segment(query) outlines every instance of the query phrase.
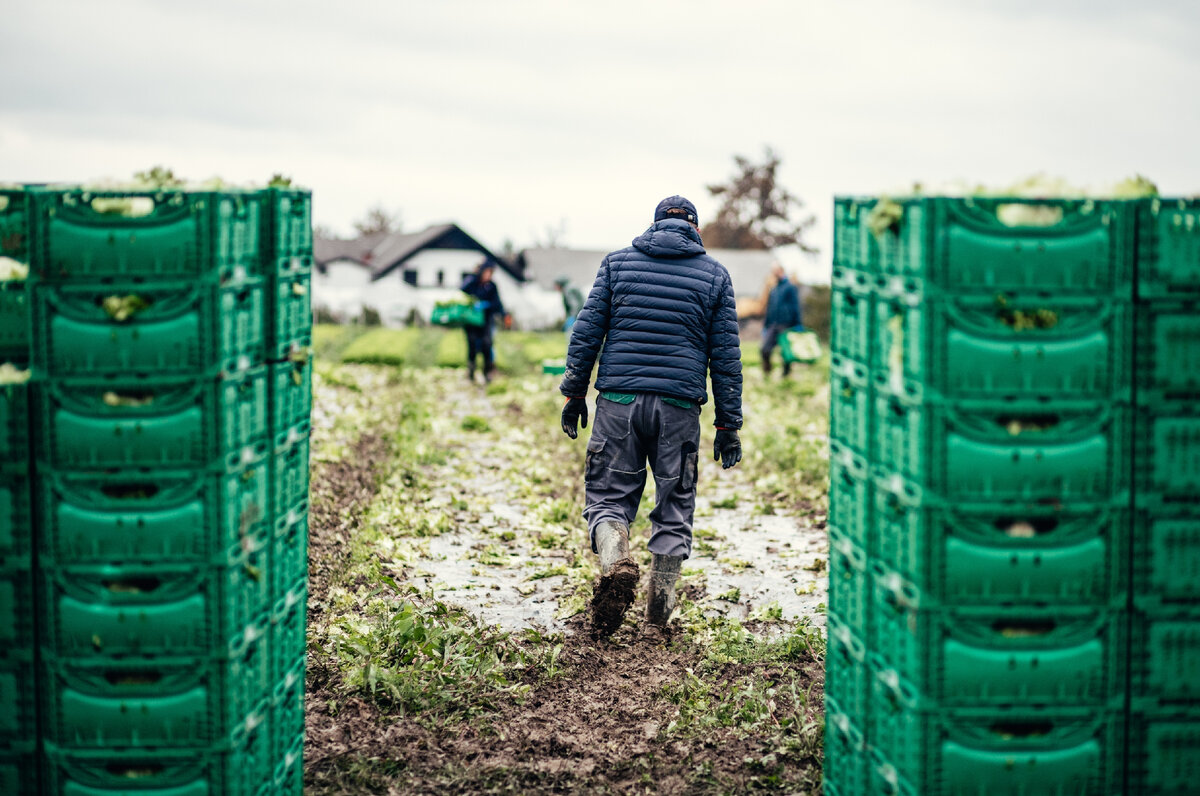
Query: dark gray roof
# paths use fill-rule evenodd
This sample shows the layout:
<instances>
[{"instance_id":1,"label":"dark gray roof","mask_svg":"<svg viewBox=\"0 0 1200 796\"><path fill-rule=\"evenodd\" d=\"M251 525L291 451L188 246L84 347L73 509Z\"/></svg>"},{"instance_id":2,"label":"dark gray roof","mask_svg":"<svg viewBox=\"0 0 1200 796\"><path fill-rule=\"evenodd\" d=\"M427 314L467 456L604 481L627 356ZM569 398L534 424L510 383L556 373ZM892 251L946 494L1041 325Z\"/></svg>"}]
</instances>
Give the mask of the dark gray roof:
<instances>
[{"instance_id":1,"label":"dark gray roof","mask_svg":"<svg viewBox=\"0 0 1200 796\"><path fill-rule=\"evenodd\" d=\"M414 233L375 233L353 239L334 239L318 237L314 240L314 259L318 270L324 270L325 264L337 260L349 260L361 263L372 270L373 279L378 279L397 268L416 254L427 249L443 249L477 251L518 280L522 279L520 269L493 253L455 224L439 224Z\"/></svg>"},{"instance_id":2,"label":"dark gray roof","mask_svg":"<svg viewBox=\"0 0 1200 796\"><path fill-rule=\"evenodd\" d=\"M556 248L530 248L519 253L515 261L527 278L548 289L553 289L557 279L565 277L574 285L579 287L586 293L593 283L600 265L608 251ZM746 250L712 249L707 252L729 269L736 296L759 296L762 291L776 257L772 250Z\"/></svg>"}]
</instances>

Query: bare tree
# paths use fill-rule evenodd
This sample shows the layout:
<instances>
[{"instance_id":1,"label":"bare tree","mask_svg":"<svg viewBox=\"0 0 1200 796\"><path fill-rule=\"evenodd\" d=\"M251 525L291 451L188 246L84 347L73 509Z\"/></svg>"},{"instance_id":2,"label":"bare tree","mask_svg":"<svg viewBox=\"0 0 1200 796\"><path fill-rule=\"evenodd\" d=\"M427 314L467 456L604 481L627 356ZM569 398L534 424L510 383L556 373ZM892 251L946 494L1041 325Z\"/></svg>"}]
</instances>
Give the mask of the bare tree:
<instances>
[{"instance_id":1,"label":"bare tree","mask_svg":"<svg viewBox=\"0 0 1200 796\"><path fill-rule=\"evenodd\" d=\"M743 156L735 155L736 173L728 182L705 186L711 195L722 200L715 219L704 225L701 231L705 245L714 248L751 249L770 249L794 245L810 255L819 250L804 239L816 218L804 210L804 202L777 183L777 171L782 159L767 145L762 163L755 163Z\"/></svg>"},{"instance_id":2,"label":"bare tree","mask_svg":"<svg viewBox=\"0 0 1200 796\"><path fill-rule=\"evenodd\" d=\"M399 233L402 228L400 213L388 211L379 203L367 210L365 217L353 223L354 230L361 236L379 233Z\"/></svg>"}]
</instances>

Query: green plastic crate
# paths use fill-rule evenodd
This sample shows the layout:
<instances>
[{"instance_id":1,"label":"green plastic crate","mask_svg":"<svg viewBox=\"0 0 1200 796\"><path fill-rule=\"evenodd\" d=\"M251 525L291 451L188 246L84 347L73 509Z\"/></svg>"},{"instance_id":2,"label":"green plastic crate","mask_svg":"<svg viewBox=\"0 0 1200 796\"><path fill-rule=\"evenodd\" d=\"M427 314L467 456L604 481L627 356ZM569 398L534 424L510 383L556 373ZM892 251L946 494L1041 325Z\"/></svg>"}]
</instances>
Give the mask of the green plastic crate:
<instances>
[{"instance_id":1,"label":"green plastic crate","mask_svg":"<svg viewBox=\"0 0 1200 796\"><path fill-rule=\"evenodd\" d=\"M125 378L52 380L38 385L36 417L42 422L34 456L54 467L66 469L93 469L161 467L171 469L208 465L216 460L237 463L254 461L268 453L268 371L265 366L234 374L198 379Z\"/></svg>"},{"instance_id":2,"label":"green plastic crate","mask_svg":"<svg viewBox=\"0 0 1200 796\"><path fill-rule=\"evenodd\" d=\"M230 744L236 731L265 722L273 684L269 679L266 622L244 633L241 644L226 657L159 657L81 661L43 659L41 725L45 740L66 749L190 748Z\"/></svg>"},{"instance_id":3,"label":"green plastic crate","mask_svg":"<svg viewBox=\"0 0 1200 796\"><path fill-rule=\"evenodd\" d=\"M18 750L0 751L0 792L10 796L39 796L44 792L40 789L38 757L35 751L33 742L28 742L25 748Z\"/></svg>"},{"instance_id":4,"label":"green plastic crate","mask_svg":"<svg viewBox=\"0 0 1200 796\"><path fill-rule=\"evenodd\" d=\"M0 280L0 362L26 363L30 355L30 328L29 295L26 281Z\"/></svg>"},{"instance_id":5,"label":"green plastic crate","mask_svg":"<svg viewBox=\"0 0 1200 796\"><path fill-rule=\"evenodd\" d=\"M867 553L834 525L829 525L829 599L828 608L831 614L837 614L841 622L858 634L865 636L870 626L870 608L873 596Z\"/></svg>"},{"instance_id":6,"label":"green plastic crate","mask_svg":"<svg viewBox=\"0 0 1200 796\"><path fill-rule=\"evenodd\" d=\"M37 286L33 292L34 337L33 360L38 373L55 377L199 375L217 370L243 371L262 362L265 354L262 281L248 281L236 286L219 288L197 283L171 283L108 285Z\"/></svg>"},{"instance_id":7,"label":"green plastic crate","mask_svg":"<svg viewBox=\"0 0 1200 796\"><path fill-rule=\"evenodd\" d=\"M1144 302L1136 307L1137 327L1136 378L1139 403L1145 406L1164 407L1175 401L1194 403L1200 396L1200 302Z\"/></svg>"},{"instance_id":8,"label":"green plastic crate","mask_svg":"<svg viewBox=\"0 0 1200 796\"><path fill-rule=\"evenodd\" d=\"M307 576L308 568L308 556L309 518L307 501L296 505L276 517L271 556L272 582L272 594L278 597L289 593L298 583L303 584Z\"/></svg>"},{"instance_id":9,"label":"green plastic crate","mask_svg":"<svg viewBox=\"0 0 1200 796\"><path fill-rule=\"evenodd\" d=\"M835 197L834 204L834 235L832 260L834 265L856 270L870 272L874 267L871 252L871 233L866 221L870 211L876 200L871 198Z\"/></svg>"},{"instance_id":10,"label":"green plastic crate","mask_svg":"<svg viewBox=\"0 0 1200 796\"><path fill-rule=\"evenodd\" d=\"M1129 787L1127 792L1131 794L1152 794L1164 796L1187 796L1196 792L1196 786L1200 778L1200 711L1159 710L1150 712L1136 711L1130 715L1129 736Z\"/></svg>"},{"instance_id":11,"label":"green plastic crate","mask_svg":"<svg viewBox=\"0 0 1200 796\"><path fill-rule=\"evenodd\" d=\"M271 740L268 722L259 717L233 729L227 743L178 749L136 747L124 749L88 750L65 749L47 742L41 775L47 793L89 796L261 796L264 784L273 784L275 762L271 752Z\"/></svg>"},{"instance_id":12,"label":"green plastic crate","mask_svg":"<svg viewBox=\"0 0 1200 796\"><path fill-rule=\"evenodd\" d=\"M825 697L825 719L824 776L826 793L837 792L849 796L867 793L866 784L868 749L864 728L853 715L842 708L836 696L827 693Z\"/></svg>"},{"instance_id":13,"label":"green plastic crate","mask_svg":"<svg viewBox=\"0 0 1200 796\"><path fill-rule=\"evenodd\" d=\"M277 682L272 696L271 733L273 741L273 758L282 761L290 751L296 747L298 741L302 743L305 733L304 705L305 701L305 661L301 658Z\"/></svg>"},{"instance_id":14,"label":"green plastic crate","mask_svg":"<svg viewBox=\"0 0 1200 796\"><path fill-rule=\"evenodd\" d=\"M989 294L965 297L946 297L915 279L895 279L890 287L878 289L873 326L875 359L872 363L877 379L893 386L910 379L947 398L1128 399L1132 382L1133 336L1133 308L1131 302L1034 294Z\"/></svg>"},{"instance_id":15,"label":"green plastic crate","mask_svg":"<svg viewBox=\"0 0 1200 796\"><path fill-rule=\"evenodd\" d=\"M875 484L875 524L879 535L878 560L886 567L897 572L933 598L948 605L1046 604L1051 605L1122 605L1126 597L1130 518L1126 505L1088 506L1076 510L1057 502L1008 505L965 505L944 501L929 491L896 475L888 475Z\"/></svg>"},{"instance_id":16,"label":"green plastic crate","mask_svg":"<svg viewBox=\"0 0 1200 796\"><path fill-rule=\"evenodd\" d=\"M297 189L271 188L266 191L267 211L264 215L265 227L264 236L266 256L284 266L281 260L292 256L311 257L313 248L313 234L311 218L311 192ZM278 271L278 276L285 277L296 273L289 265L287 269Z\"/></svg>"},{"instance_id":17,"label":"green plastic crate","mask_svg":"<svg viewBox=\"0 0 1200 796\"><path fill-rule=\"evenodd\" d=\"M873 484L868 459L835 439L830 439L830 458L829 523L870 555L876 543L871 523Z\"/></svg>"},{"instance_id":18,"label":"green plastic crate","mask_svg":"<svg viewBox=\"0 0 1200 796\"><path fill-rule=\"evenodd\" d=\"M28 246L29 240L27 194L24 188L0 188L0 256L8 257L21 262L28 262Z\"/></svg>"},{"instance_id":19,"label":"green plastic crate","mask_svg":"<svg viewBox=\"0 0 1200 796\"><path fill-rule=\"evenodd\" d=\"M16 653L32 651L34 644L34 619L35 613L32 559L28 556L0 559L0 660L9 651Z\"/></svg>"},{"instance_id":20,"label":"green plastic crate","mask_svg":"<svg viewBox=\"0 0 1200 796\"><path fill-rule=\"evenodd\" d=\"M857 452L869 457L873 454L874 440L872 422L874 416L873 387L869 365L851 360L839 354L831 356L830 375L830 438L839 440Z\"/></svg>"},{"instance_id":21,"label":"green plastic crate","mask_svg":"<svg viewBox=\"0 0 1200 796\"><path fill-rule=\"evenodd\" d=\"M271 409L270 426L272 434L308 421L311 415L313 399L312 386L312 362L306 359L302 361L288 361L270 365Z\"/></svg>"},{"instance_id":22,"label":"green plastic crate","mask_svg":"<svg viewBox=\"0 0 1200 796\"><path fill-rule=\"evenodd\" d=\"M1140 407L1135 415L1135 428L1133 432L1134 454L1133 470L1135 492L1144 499L1183 504L1200 507L1200 408L1193 402L1178 402L1168 406Z\"/></svg>"},{"instance_id":23,"label":"green plastic crate","mask_svg":"<svg viewBox=\"0 0 1200 796\"><path fill-rule=\"evenodd\" d=\"M870 695L870 681L865 638L861 632L843 620L831 609L827 616L827 630L828 648L825 664L825 696L834 698L842 711L854 722L864 728L867 724Z\"/></svg>"},{"instance_id":24,"label":"green plastic crate","mask_svg":"<svg viewBox=\"0 0 1200 796\"><path fill-rule=\"evenodd\" d=\"M1186 707L1200 709L1200 605L1192 603L1181 606L1162 605L1156 600L1141 600L1135 596L1135 609L1132 614L1130 636L1130 692L1135 705Z\"/></svg>"},{"instance_id":25,"label":"green plastic crate","mask_svg":"<svg viewBox=\"0 0 1200 796\"><path fill-rule=\"evenodd\" d=\"M874 504L872 499L874 486L867 459L836 440L830 440L830 480L828 525L870 555L877 544L877 537L872 519Z\"/></svg>"},{"instance_id":26,"label":"green plastic crate","mask_svg":"<svg viewBox=\"0 0 1200 796\"><path fill-rule=\"evenodd\" d=\"M17 556L28 556L32 550L33 528L33 508L29 464L22 462L12 464L0 464L0 560Z\"/></svg>"},{"instance_id":27,"label":"green plastic crate","mask_svg":"<svg viewBox=\"0 0 1200 796\"><path fill-rule=\"evenodd\" d=\"M36 685L34 659L32 648L14 650L9 648L0 653L0 756L20 749L36 736Z\"/></svg>"},{"instance_id":28,"label":"green plastic crate","mask_svg":"<svg viewBox=\"0 0 1200 796\"><path fill-rule=\"evenodd\" d=\"M29 440L30 431L29 424L30 399L28 383L0 385L0 462L10 465L18 465L29 460L30 455Z\"/></svg>"},{"instance_id":29,"label":"green plastic crate","mask_svg":"<svg viewBox=\"0 0 1200 796\"><path fill-rule=\"evenodd\" d=\"M1157 503L1135 496L1138 501L1132 524L1132 593L1145 602L1179 606L1200 605L1200 511L1186 504Z\"/></svg>"},{"instance_id":30,"label":"green plastic crate","mask_svg":"<svg viewBox=\"0 0 1200 796\"><path fill-rule=\"evenodd\" d=\"M831 351L856 362L871 363L875 338L873 331L875 316L874 306L875 298L873 281L868 273L835 266L832 277L831 310Z\"/></svg>"},{"instance_id":31,"label":"green plastic crate","mask_svg":"<svg viewBox=\"0 0 1200 796\"><path fill-rule=\"evenodd\" d=\"M267 357L273 361L297 360L307 362L307 353L311 348L313 318L311 306L311 281L308 275L274 281L267 305Z\"/></svg>"},{"instance_id":32,"label":"green plastic crate","mask_svg":"<svg viewBox=\"0 0 1200 796\"><path fill-rule=\"evenodd\" d=\"M303 793L304 779L303 758L304 738L299 738L277 763L275 770L272 793L282 796L299 796Z\"/></svg>"},{"instance_id":33,"label":"green plastic crate","mask_svg":"<svg viewBox=\"0 0 1200 796\"><path fill-rule=\"evenodd\" d=\"M875 596L868 646L881 659L871 668L892 670L920 693L946 706L965 707L989 705L1102 705L1125 696L1128 613L1121 611L1072 607L998 606L986 608L955 608L935 603L898 575L875 562L873 584Z\"/></svg>"},{"instance_id":34,"label":"green plastic crate","mask_svg":"<svg viewBox=\"0 0 1200 796\"><path fill-rule=\"evenodd\" d=\"M221 282L257 275L261 272L260 239L261 192L198 192L177 190L139 191L96 191L74 188L38 188L29 192L32 227L31 265L38 279L44 282L77 282L81 280L147 278L162 279L208 277Z\"/></svg>"},{"instance_id":35,"label":"green plastic crate","mask_svg":"<svg viewBox=\"0 0 1200 796\"><path fill-rule=\"evenodd\" d=\"M231 546L252 552L266 543L270 505L270 479L266 458L228 471L149 471L106 474L88 472L66 473L42 468L33 492L39 518L39 541L43 565L106 564L133 562L144 564L199 564L225 559Z\"/></svg>"},{"instance_id":36,"label":"green plastic crate","mask_svg":"<svg viewBox=\"0 0 1200 796\"><path fill-rule=\"evenodd\" d=\"M992 291L1036 291L1131 298L1135 253L1136 202L1079 199L1044 199L964 197L903 199L893 203L899 217L885 232L871 235L871 259L879 273L924 279L948 291L965 294Z\"/></svg>"},{"instance_id":37,"label":"green plastic crate","mask_svg":"<svg viewBox=\"0 0 1200 796\"><path fill-rule=\"evenodd\" d=\"M1005 711L949 711L917 694L899 692L887 672L876 673L869 736L872 749L872 789L862 792L919 796L954 796L961 794L992 796L1062 796L1066 794L1124 794L1125 713L1121 710L1086 711L1072 710L1047 710L1022 705Z\"/></svg>"},{"instance_id":38,"label":"green plastic crate","mask_svg":"<svg viewBox=\"0 0 1200 796\"><path fill-rule=\"evenodd\" d=\"M271 461L271 504L273 516L278 519L284 516L296 506L308 501L310 480L310 424L306 421L295 426L277 432L274 441L274 451Z\"/></svg>"},{"instance_id":39,"label":"green plastic crate","mask_svg":"<svg viewBox=\"0 0 1200 796\"><path fill-rule=\"evenodd\" d=\"M1163 199L1146 200L1139 206L1138 229L1138 298L1149 300L1200 296L1200 199Z\"/></svg>"},{"instance_id":40,"label":"green plastic crate","mask_svg":"<svg viewBox=\"0 0 1200 796\"><path fill-rule=\"evenodd\" d=\"M245 551L238 545L230 548L224 561L204 567L192 564L174 565L159 564L79 565L68 567L43 567L40 575L45 613L39 624L43 647L59 658L87 659L132 656L196 656L219 653L268 612L272 601L268 550Z\"/></svg>"},{"instance_id":41,"label":"green plastic crate","mask_svg":"<svg viewBox=\"0 0 1200 796\"><path fill-rule=\"evenodd\" d=\"M479 303L439 302L432 308L430 316L430 323L436 326L459 328L464 327L479 327L485 324L485 314ZM469 297L464 297L464 301L469 301Z\"/></svg>"},{"instance_id":42,"label":"green plastic crate","mask_svg":"<svg viewBox=\"0 0 1200 796\"><path fill-rule=\"evenodd\" d=\"M886 471L898 473L947 499L980 501L1047 499L1109 503L1128 492L1130 413L1124 406L1103 403L1007 401L981 402L947 402L930 395L917 382L905 381L897 391L877 381L875 390L878 463Z\"/></svg>"}]
</instances>

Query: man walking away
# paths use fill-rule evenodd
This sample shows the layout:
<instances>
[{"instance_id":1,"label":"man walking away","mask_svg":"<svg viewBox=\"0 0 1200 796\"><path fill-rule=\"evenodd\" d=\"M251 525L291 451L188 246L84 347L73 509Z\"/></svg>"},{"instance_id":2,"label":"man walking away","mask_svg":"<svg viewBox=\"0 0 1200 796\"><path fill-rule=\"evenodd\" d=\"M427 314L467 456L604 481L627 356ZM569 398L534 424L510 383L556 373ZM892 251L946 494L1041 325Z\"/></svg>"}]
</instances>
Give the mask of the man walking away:
<instances>
[{"instance_id":1,"label":"man walking away","mask_svg":"<svg viewBox=\"0 0 1200 796\"><path fill-rule=\"evenodd\" d=\"M462 291L476 298L478 302L483 305L484 321L483 326L465 326L468 349L468 378L474 382L476 357L482 356L485 381L490 381L494 373L493 332L494 319L497 315L507 317L496 284L493 280L494 266L491 262L484 262L476 272L465 277L461 287Z\"/></svg>"},{"instance_id":2,"label":"man walking away","mask_svg":"<svg viewBox=\"0 0 1200 796\"><path fill-rule=\"evenodd\" d=\"M774 263L772 273L777 282L769 294L762 336L761 357L764 376L769 376L771 371L771 357L781 335L802 323L799 294L796 286L788 280L786 273L779 263ZM791 362L781 357L783 377L790 375Z\"/></svg>"},{"instance_id":3,"label":"man walking away","mask_svg":"<svg viewBox=\"0 0 1200 796\"><path fill-rule=\"evenodd\" d=\"M592 602L594 633L604 638L616 631L633 599L639 573L629 551L629 533L646 483L648 462L656 481L656 504L650 514L652 563L647 600L647 621L664 628L675 605L675 582L691 550L698 463L700 408L707 399L707 378L711 372L717 429L713 455L728 469L742 459L740 442L742 378L737 318L731 281L727 269L704 251L694 204L680 196L671 196L658 204L652 225L627 248L607 254L573 330L561 390L566 397L561 427L573 440L588 421L586 396L595 359L599 356L595 426L587 446L585 473L585 510L593 551L599 555L601 574Z\"/></svg>"}]
</instances>

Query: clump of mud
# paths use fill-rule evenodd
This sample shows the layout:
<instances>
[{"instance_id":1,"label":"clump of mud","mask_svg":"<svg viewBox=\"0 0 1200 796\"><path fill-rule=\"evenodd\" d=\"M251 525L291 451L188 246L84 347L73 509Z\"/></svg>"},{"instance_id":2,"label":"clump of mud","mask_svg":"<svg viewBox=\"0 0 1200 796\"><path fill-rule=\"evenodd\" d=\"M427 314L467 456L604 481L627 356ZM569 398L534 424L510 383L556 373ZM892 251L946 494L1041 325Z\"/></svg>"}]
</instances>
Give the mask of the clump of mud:
<instances>
[{"instance_id":1,"label":"clump of mud","mask_svg":"<svg viewBox=\"0 0 1200 796\"><path fill-rule=\"evenodd\" d=\"M592 612L592 633L595 639L609 638L620 627L627 611L634 600L639 574L637 565L631 560L617 562L610 574L601 577L595 589L591 604Z\"/></svg>"}]
</instances>

